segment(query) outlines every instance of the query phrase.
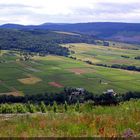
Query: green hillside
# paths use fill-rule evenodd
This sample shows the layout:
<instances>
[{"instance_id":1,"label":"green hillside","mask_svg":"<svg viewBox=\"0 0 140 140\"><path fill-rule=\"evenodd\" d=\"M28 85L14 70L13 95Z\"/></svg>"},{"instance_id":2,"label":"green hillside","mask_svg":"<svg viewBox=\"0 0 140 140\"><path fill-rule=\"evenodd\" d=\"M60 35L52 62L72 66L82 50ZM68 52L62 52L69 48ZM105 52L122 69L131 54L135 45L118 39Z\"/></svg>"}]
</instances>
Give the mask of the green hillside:
<instances>
[{"instance_id":1,"label":"green hillside","mask_svg":"<svg viewBox=\"0 0 140 140\"><path fill-rule=\"evenodd\" d=\"M132 49L135 47L125 44L126 45L122 44L114 43L115 44L113 47L112 43L110 47L106 46L102 46L80 43L75 44L71 44L61 45L66 47L72 51L76 52L70 56L72 56L75 57L84 61L88 61L88 60L96 64L105 64L109 65L116 64L120 64L131 65L140 66L140 61L134 58L140 55L140 50L138 49Z\"/></svg>"},{"instance_id":2,"label":"green hillside","mask_svg":"<svg viewBox=\"0 0 140 140\"><path fill-rule=\"evenodd\" d=\"M30 55L30 59L26 61L22 60L24 56L17 52L6 51L2 53L0 67L0 94L20 95L29 94L38 94L48 92L58 92L62 91L64 87L79 87L84 88L89 91L95 94L101 94L108 89L114 89L118 93L122 94L128 91L140 91L140 86L139 82L140 78L140 73L135 71L129 71L110 68L92 65L86 63L80 60L76 60L66 57L50 55L42 57L34 54L32 58ZM76 47L74 56L80 59L90 59L96 62L111 64L120 59L122 63L126 61L130 62L130 64L140 66L139 60L136 60L133 58L139 54L139 50L136 51L132 50L126 50L114 48L110 47L111 48L106 48L99 46L86 45L74 44ZM119 56L122 55L127 55L131 57L129 59Z\"/></svg>"}]
</instances>

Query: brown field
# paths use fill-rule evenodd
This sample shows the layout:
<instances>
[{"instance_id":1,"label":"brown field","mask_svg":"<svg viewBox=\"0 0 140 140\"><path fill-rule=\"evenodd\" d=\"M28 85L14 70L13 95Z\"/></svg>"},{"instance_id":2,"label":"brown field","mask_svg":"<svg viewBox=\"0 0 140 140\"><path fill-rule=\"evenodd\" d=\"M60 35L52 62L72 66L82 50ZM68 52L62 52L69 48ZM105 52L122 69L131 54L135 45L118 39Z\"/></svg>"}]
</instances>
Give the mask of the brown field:
<instances>
[{"instance_id":1,"label":"brown field","mask_svg":"<svg viewBox=\"0 0 140 140\"><path fill-rule=\"evenodd\" d=\"M23 84L32 85L42 81L40 78L36 77L30 75L29 78L18 79L18 81L22 83Z\"/></svg>"},{"instance_id":2,"label":"brown field","mask_svg":"<svg viewBox=\"0 0 140 140\"><path fill-rule=\"evenodd\" d=\"M113 60L110 62L119 64L123 63L130 64L130 60Z\"/></svg>"},{"instance_id":3,"label":"brown field","mask_svg":"<svg viewBox=\"0 0 140 140\"><path fill-rule=\"evenodd\" d=\"M65 87L64 86L56 82L49 82L49 85L59 88Z\"/></svg>"},{"instance_id":4,"label":"brown field","mask_svg":"<svg viewBox=\"0 0 140 140\"><path fill-rule=\"evenodd\" d=\"M89 73L95 72L95 70L88 68L85 69L81 68L71 68L73 69L68 69L69 71L79 75Z\"/></svg>"},{"instance_id":5,"label":"brown field","mask_svg":"<svg viewBox=\"0 0 140 140\"><path fill-rule=\"evenodd\" d=\"M61 34L70 35L74 35L81 36L81 35L76 33L68 32L57 31L53 31L53 32Z\"/></svg>"},{"instance_id":6,"label":"brown field","mask_svg":"<svg viewBox=\"0 0 140 140\"><path fill-rule=\"evenodd\" d=\"M0 96L5 95L20 96L23 96L23 94L17 91L13 92L9 92L5 93L0 93Z\"/></svg>"}]
</instances>

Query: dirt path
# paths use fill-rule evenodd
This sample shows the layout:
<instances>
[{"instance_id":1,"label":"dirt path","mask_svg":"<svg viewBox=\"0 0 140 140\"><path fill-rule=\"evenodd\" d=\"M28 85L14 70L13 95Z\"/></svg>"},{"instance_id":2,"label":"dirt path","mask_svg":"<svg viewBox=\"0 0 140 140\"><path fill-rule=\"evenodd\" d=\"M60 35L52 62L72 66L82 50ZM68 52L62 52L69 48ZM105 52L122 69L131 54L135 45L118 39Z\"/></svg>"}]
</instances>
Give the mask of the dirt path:
<instances>
[{"instance_id":1,"label":"dirt path","mask_svg":"<svg viewBox=\"0 0 140 140\"><path fill-rule=\"evenodd\" d=\"M49 85L59 88L65 87L64 86L56 82L49 82Z\"/></svg>"}]
</instances>

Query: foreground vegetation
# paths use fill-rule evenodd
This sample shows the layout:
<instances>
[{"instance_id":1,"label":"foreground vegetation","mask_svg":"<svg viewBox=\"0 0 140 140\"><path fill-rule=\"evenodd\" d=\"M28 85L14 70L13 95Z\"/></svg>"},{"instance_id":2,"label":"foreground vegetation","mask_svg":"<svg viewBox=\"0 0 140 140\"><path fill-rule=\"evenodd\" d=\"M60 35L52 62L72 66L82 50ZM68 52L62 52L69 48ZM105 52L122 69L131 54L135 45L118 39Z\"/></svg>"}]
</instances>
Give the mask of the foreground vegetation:
<instances>
[{"instance_id":1,"label":"foreground vegetation","mask_svg":"<svg viewBox=\"0 0 140 140\"><path fill-rule=\"evenodd\" d=\"M66 107L65 105L58 105L54 107L55 105L46 107L46 113L42 114L38 113L18 115L15 114L11 115L0 115L0 137L6 136L6 137L10 136L21 137L29 137L33 136L37 137L41 136L56 137L78 137L76 136L85 137L140 137L140 123L139 119L140 113L140 100L135 100L127 102L123 103L117 106L93 106L92 104L88 103L77 105L71 105Z\"/></svg>"}]
</instances>

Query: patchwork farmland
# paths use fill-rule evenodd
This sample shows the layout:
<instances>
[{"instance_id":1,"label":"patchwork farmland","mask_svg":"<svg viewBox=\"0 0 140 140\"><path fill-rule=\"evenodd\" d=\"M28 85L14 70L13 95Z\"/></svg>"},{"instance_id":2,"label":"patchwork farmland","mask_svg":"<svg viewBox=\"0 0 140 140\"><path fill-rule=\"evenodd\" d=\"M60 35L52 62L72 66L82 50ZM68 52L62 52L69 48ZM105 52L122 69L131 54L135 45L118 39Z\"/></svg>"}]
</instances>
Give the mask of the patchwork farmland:
<instances>
[{"instance_id":1,"label":"patchwork farmland","mask_svg":"<svg viewBox=\"0 0 140 140\"><path fill-rule=\"evenodd\" d=\"M138 66L140 66L140 61L133 58L140 54L140 50L131 50L131 48L127 49L114 47L107 47L99 46L84 44L67 44L63 46L67 46L70 50L75 51L75 54L70 55L78 59L76 60L66 57L50 55L44 57L38 56L33 56L30 60L26 61L20 61L20 56L18 52L2 51L0 58L1 59L0 68L0 95L11 93L19 93L19 96L26 94L38 94L48 92L58 92L62 91L64 87L81 87L95 94L101 94L108 89L114 89L118 93L122 94L128 91L140 91L140 73L131 71L102 67L98 66L90 65L82 61L90 60L96 63L109 64L126 64L126 63ZM130 57L128 58L121 57L125 55Z\"/></svg>"},{"instance_id":2,"label":"patchwork farmland","mask_svg":"<svg viewBox=\"0 0 140 140\"><path fill-rule=\"evenodd\" d=\"M140 66L140 61L133 58L139 56L140 52L140 50L138 48L134 48L134 46L130 46L129 44L120 44L116 43L116 46L111 45L110 47L104 46L92 45L90 44L78 43L76 44L71 44L61 45L71 49L69 50L76 52L70 56L72 56L75 57L84 61L88 61L88 60L96 64L96 63L100 63L109 65L114 64L129 64L137 66Z\"/></svg>"}]
</instances>

